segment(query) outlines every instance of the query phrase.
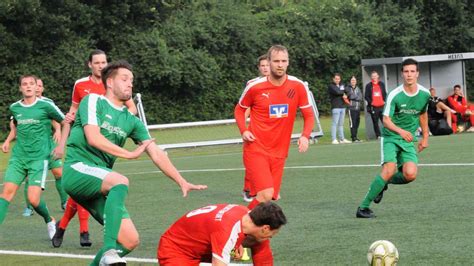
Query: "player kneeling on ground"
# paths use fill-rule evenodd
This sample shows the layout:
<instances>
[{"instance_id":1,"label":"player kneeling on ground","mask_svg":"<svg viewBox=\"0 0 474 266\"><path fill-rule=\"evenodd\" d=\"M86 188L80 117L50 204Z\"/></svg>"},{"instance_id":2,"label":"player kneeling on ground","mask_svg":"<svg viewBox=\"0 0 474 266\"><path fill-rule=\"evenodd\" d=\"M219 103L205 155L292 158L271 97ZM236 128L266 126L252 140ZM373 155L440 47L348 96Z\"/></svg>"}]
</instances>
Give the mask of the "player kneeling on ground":
<instances>
[{"instance_id":1,"label":"player kneeling on ground","mask_svg":"<svg viewBox=\"0 0 474 266\"><path fill-rule=\"evenodd\" d=\"M287 220L281 208L273 202L259 203L250 213L248 208L244 206L231 204L218 204L206 206L189 212L173 224L161 237L157 253L159 264L163 266L180 265L198 265L202 262L212 262L212 266L228 265L234 252L233 258L239 260L242 256L244 247L250 247L252 251L252 259L255 266L263 265L268 266L273 265L273 258L269 240L278 233L282 225L286 224Z\"/></svg>"},{"instance_id":2,"label":"player kneeling on ground","mask_svg":"<svg viewBox=\"0 0 474 266\"><path fill-rule=\"evenodd\" d=\"M207 188L206 186L189 184L180 174L163 151L159 149L151 138L144 124L136 117L128 111L124 104L132 97L133 75L130 64L125 61L120 61L110 64L102 70L102 80L106 88L106 95L89 94L81 101L67 145L67 155L64 167L63 185L67 193L79 204L85 208L100 223L104 225L104 243L91 265L125 265L126 261L122 258L139 245L139 235L125 207L124 201L128 193L129 182L128 178L111 170L117 157L128 159L133 159L138 157L145 151L162 172L176 182L180 187L184 197L190 190L199 190ZM140 146L131 152L122 148L129 136Z\"/></svg>"}]
</instances>

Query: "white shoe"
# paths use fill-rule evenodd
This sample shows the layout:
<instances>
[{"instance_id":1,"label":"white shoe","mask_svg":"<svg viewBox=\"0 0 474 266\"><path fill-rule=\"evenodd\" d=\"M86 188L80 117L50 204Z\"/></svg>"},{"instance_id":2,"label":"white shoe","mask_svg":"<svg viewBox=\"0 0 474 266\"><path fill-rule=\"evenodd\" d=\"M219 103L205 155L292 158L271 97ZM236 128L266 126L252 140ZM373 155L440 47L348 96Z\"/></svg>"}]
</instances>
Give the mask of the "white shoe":
<instances>
[{"instance_id":1,"label":"white shoe","mask_svg":"<svg viewBox=\"0 0 474 266\"><path fill-rule=\"evenodd\" d=\"M339 144L339 141L338 140L334 140L333 139L332 144Z\"/></svg>"},{"instance_id":2,"label":"white shoe","mask_svg":"<svg viewBox=\"0 0 474 266\"><path fill-rule=\"evenodd\" d=\"M352 143L352 142L346 139L343 139L339 141L340 143L345 144Z\"/></svg>"},{"instance_id":3,"label":"white shoe","mask_svg":"<svg viewBox=\"0 0 474 266\"><path fill-rule=\"evenodd\" d=\"M467 132L474 132L474 126L472 126L467 130L465 131Z\"/></svg>"},{"instance_id":4,"label":"white shoe","mask_svg":"<svg viewBox=\"0 0 474 266\"><path fill-rule=\"evenodd\" d=\"M53 217L52 221L48 222L47 225L48 235L50 240L52 240L56 232L56 222L54 218Z\"/></svg>"},{"instance_id":5,"label":"white shoe","mask_svg":"<svg viewBox=\"0 0 474 266\"><path fill-rule=\"evenodd\" d=\"M251 201L255 198L250 196L250 192L248 191L242 191L243 200L246 202L253 202Z\"/></svg>"},{"instance_id":6,"label":"white shoe","mask_svg":"<svg viewBox=\"0 0 474 266\"><path fill-rule=\"evenodd\" d=\"M116 250L115 249L111 249L111 250L106 251L103 255L99 263L100 266L113 265L126 265L126 261L118 255Z\"/></svg>"}]
</instances>

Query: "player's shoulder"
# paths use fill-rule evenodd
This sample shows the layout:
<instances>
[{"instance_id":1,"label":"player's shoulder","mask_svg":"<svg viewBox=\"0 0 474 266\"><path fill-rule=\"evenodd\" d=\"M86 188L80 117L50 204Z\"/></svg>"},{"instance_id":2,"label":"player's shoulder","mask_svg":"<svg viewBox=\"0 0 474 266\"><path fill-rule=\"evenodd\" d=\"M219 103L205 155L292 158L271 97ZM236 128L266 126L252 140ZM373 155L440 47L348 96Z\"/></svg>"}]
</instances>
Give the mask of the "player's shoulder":
<instances>
[{"instance_id":1,"label":"player's shoulder","mask_svg":"<svg viewBox=\"0 0 474 266\"><path fill-rule=\"evenodd\" d=\"M79 79L75 81L74 87L77 87L87 83L90 82L90 77L88 76L86 77L84 77Z\"/></svg>"},{"instance_id":2,"label":"player's shoulder","mask_svg":"<svg viewBox=\"0 0 474 266\"><path fill-rule=\"evenodd\" d=\"M13 108L21 105L21 101L23 101L21 99L17 101L11 104L10 104L9 108Z\"/></svg>"},{"instance_id":3,"label":"player's shoulder","mask_svg":"<svg viewBox=\"0 0 474 266\"><path fill-rule=\"evenodd\" d=\"M423 86L419 84L418 83L418 88L420 93L424 95L425 97L427 96L428 98L431 97L430 91L426 88Z\"/></svg>"},{"instance_id":4,"label":"player's shoulder","mask_svg":"<svg viewBox=\"0 0 474 266\"><path fill-rule=\"evenodd\" d=\"M267 82L268 81L267 77L258 77L253 79L252 79L248 81L246 85L246 89L249 88L257 88L261 85Z\"/></svg>"},{"instance_id":5,"label":"player's shoulder","mask_svg":"<svg viewBox=\"0 0 474 266\"><path fill-rule=\"evenodd\" d=\"M52 103L53 103L55 102L51 99L47 97L43 96L40 98L39 97L40 100Z\"/></svg>"},{"instance_id":6,"label":"player's shoulder","mask_svg":"<svg viewBox=\"0 0 474 266\"><path fill-rule=\"evenodd\" d=\"M301 85L305 87L306 86L305 82L298 78L294 76L290 75L287 76L289 82L295 83Z\"/></svg>"}]
</instances>

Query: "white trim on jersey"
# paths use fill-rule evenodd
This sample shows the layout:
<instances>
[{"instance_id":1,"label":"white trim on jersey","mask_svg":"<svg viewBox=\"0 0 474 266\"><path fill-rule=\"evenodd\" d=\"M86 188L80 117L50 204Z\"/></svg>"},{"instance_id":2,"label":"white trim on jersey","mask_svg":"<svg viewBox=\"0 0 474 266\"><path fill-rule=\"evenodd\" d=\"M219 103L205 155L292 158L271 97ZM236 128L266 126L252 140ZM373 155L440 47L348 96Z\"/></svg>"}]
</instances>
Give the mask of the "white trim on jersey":
<instances>
[{"instance_id":1,"label":"white trim on jersey","mask_svg":"<svg viewBox=\"0 0 474 266\"><path fill-rule=\"evenodd\" d=\"M48 160L44 160L43 163L43 170L41 180L41 187L43 191L45 189L45 185L48 169Z\"/></svg>"},{"instance_id":2,"label":"white trim on jersey","mask_svg":"<svg viewBox=\"0 0 474 266\"><path fill-rule=\"evenodd\" d=\"M241 102L247 93L251 88L257 84L267 81L267 77L261 77L248 81L251 82L247 84L240 98L238 103L241 107L246 109L251 107L248 106L245 106L241 104Z\"/></svg>"},{"instance_id":3,"label":"white trim on jersey","mask_svg":"<svg viewBox=\"0 0 474 266\"><path fill-rule=\"evenodd\" d=\"M102 99L106 100L109 104L110 106L119 111L123 111L125 109L123 108L127 108L125 106L119 107L113 104L109 99L102 95L99 95L100 99Z\"/></svg>"},{"instance_id":4,"label":"white trim on jersey","mask_svg":"<svg viewBox=\"0 0 474 266\"><path fill-rule=\"evenodd\" d=\"M97 114L97 103L99 96L100 95L94 94L89 94L88 103L88 113L87 124L93 125L97 125L98 127Z\"/></svg>"},{"instance_id":5,"label":"white trim on jersey","mask_svg":"<svg viewBox=\"0 0 474 266\"><path fill-rule=\"evenodd\" d=\"M383 114L385 116L389 116L390 111L390 107L392 103L394 97L403 91L403 85L400 86L391 91L388 95Z\"/></svg>"},{"instance_id":6,"label":"white trim on jersey","mask_svg":"<svg viewBox=\"0 0 474 266\"><path fill-rule=\"evenodd\" d=\"M72 92L72 97L74 97L74 93L76 88L76 86L78 83L85 82L90 80L91 76L86 76L88 77L84 77L77 80L76 81L74 84ZM71 99L72 102L76 104L80 104L76 102L75 102Z\"/></svg>"},{"instance_id":7,"label":"white trim on jersey","mask_svg":"<svg viewBox=\"0 0 474 266\"><path fill-rule=\"evenodd\" d=\"M39 99L40 98L36 97L35 101L32 103L28 105L23 103L22 102L23 99L18 101L17 104L18 102L21 106L26 107L30 107L34 106L38 101Z\"/></svg>"},{"instance_id":8,"label":"white trim on jersey","mask_svg":"<svg viewBox=\"0 0 474 266\"><path fill-rule=\"evenodd\" d=\"M308 105L303 106L299 106L300 109L308 108L312 107L311 101L312 102L310 97L309 88L306 83L299 79L293 76L289 75L288 74L288 79L294 81L296 81L300 83L304 86L306 92L306 96L308 104Z\"/></svg>"},{"instance_id":9,"label":"white trim on jersey","mask_svg":"<svg viewBox=\"0 0 474 266\"><path fill-rule=\"evenodd\" d=\"M227 264L230 262L230 255L232 250L235 246L238 238L238 235L241 231L241 221L237 221L232 228L231 232L227 241L223 248L222 253L222 257L217 254L213 253L212 252L213 257L214 257Z\"/></svg>"},{"instance_id":10,"label":"white trim on jersey","mask_svg":"<svg viewBox=\"0 0 474 266\"><path fill-rule=\"evenodd\" d=\"M65 117L65 116L59 108L52 102L39 98L40 101L47 103L54 107L54 108L57 112L62 118L63 120Z\"/></svg>"},{"instance_id":11,"label":"white trim on jersey","mask_svg":"<svg viewBox=\"0 0 474 266\"><path fill-rule=\"evenodd\" d=\"M111 172L102 168L89 166L81 162L77 162L79 163L72 164L71 167L73 169L80 173L96 177L102 180Z\"/></svg>"}]
</instances>

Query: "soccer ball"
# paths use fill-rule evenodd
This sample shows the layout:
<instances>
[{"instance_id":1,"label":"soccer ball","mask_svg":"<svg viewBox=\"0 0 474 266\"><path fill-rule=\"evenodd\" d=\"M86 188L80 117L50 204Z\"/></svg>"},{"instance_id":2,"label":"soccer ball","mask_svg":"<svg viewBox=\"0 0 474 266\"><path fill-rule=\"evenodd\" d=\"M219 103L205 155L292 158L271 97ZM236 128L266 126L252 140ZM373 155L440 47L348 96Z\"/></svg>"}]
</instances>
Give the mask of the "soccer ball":
<instances>
[{"instance_id":1,"label":"soccer ball","mask_svg":"<svg viewBox=\"0 0 474 266\"><path fill-rule=\"evenodd\" d=\"M368 264L374 266L388 266L397 265L399 258L399 254L397 249L394 244L389 241L385 240L378 240L371 244L367 254Z\"/></svg>"}]
</instances>

